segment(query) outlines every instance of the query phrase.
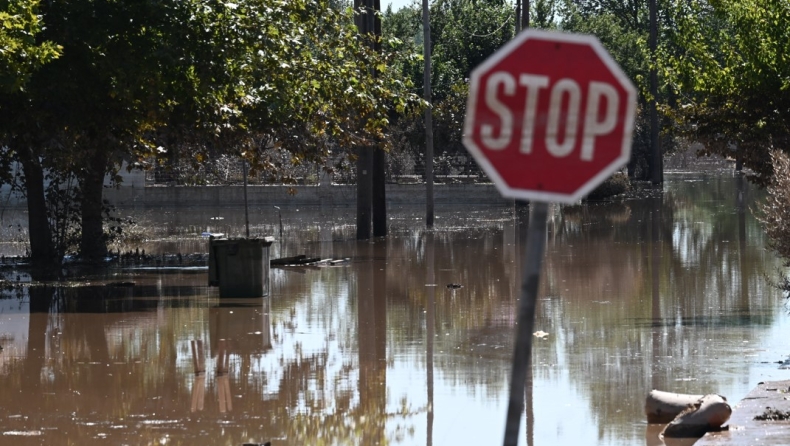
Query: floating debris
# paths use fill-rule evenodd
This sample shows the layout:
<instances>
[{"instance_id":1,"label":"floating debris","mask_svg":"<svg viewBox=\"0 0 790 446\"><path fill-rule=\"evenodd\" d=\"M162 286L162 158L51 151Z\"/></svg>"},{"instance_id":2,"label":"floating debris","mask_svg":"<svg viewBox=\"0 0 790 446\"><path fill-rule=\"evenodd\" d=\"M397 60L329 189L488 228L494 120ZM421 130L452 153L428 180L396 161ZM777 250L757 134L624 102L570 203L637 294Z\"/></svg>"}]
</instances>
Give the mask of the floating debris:
<instances>
[{"instance_id":1,"label":"floating debris","mask_svg":"<svg viewBox=\"0 0 790 446\"><path fill-rule=\"evenodd\" d=\"M270 260L270 266L274 267L293 266L334 266L344 264L350 262L350 258L335 259L329 258L321 259L323 258L312 258L305 255L296 255L298 256L287 257Z\"/></svg>"},{"instance_id":2,"label":"floating debris","mask_svg":"<svg viewBox=\"0 0 790 446\"><path fill-rule=\"evenodd\" d=\"M117 282L111 282L106 284L105 286L110 287L133 287L135 286L135 282L127 281L119 281Z\"/></svg>"},{"instance_id":3,"label":"floating debris","mask_svg":"<svg viewBox=\"0 0 790 446\"><path fill-rule=\"evenodd\" d=\"M761 414L755 416L754 420L763 421L779 421L790 420L790 411L781 411L770 407L766 407L766 410Z\"/></svg>"},{"instance_id":4,"label":"floating debris","mask_svg":"<svg viewBox=\"0 0 790 446\"><path fill-rule=\"evenodd\" d=\"M541 330L534 332L533 335L534 336L540 339L546 339L549 335L549 333L548 333Z\"/></svg>"},{"instance_id":5,"label":"floating debris","mask_svg":"<svg viewBox=\"0 0 790 446\"><path fill-rule=\"evenodd\" d=\"M38 430L32 430L30 431L7 431L3 432L4 437L5 436L21 436L26 437L39 436L43 435L42 431Z\"/></svg>"}]
</instances>

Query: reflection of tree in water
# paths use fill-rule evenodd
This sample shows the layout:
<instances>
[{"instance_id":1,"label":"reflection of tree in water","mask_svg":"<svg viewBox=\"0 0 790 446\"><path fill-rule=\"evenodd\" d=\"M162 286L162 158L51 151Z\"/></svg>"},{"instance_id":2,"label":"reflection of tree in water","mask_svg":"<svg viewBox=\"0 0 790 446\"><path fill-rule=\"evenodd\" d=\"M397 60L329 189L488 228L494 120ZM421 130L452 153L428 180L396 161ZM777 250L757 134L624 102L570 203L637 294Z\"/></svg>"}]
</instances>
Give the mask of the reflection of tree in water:
<instances>
[{"instance_id":1,"label":"reflection of tree in water","mask_svg":"<svg viewBox=\"0 0 790 446\"><path fill-rule=\"evenodd\" d=\"M386 265L388 290L391 302L388 312L388 325L399 328L392 331L388 346L394 352L389 355L406 355L415 343L423 343L425 338L427 293L430 288L434 291L435 310L434 367L441 371L441 378L446 384L464 388L472 394L482 391L498 398L508 378L512 339L512 325L517 297L513 266L504 262L503 249L515 249L504 244L502 230L503 221L498 221L499 229L435 230L430 238L421 233L413 237L391 238L388 247L388 261ZM426 263L427 251L426 240L432 240L435 263L433 280L428 281ZM448 289L446 285L452 283L462 285L460 289ZM492 367L491 360L500 362L503 367ZM429 282L435 287L426 287Z\"/></svg>"},{"instance_id":2,"label":"reflection of tree in water","mask_svg":"<svg viewBox=\"0 0 790 446\"><path fill-rule=\"evenodd\" d=\"M404 357L410 368L430 367L424 348L428 332L428 290L434 291L433 364L437 383L456 386L478 399L499 398L507 383L522 253L517 250L522 231L504 213L475 231L442 227L433 232L434 279L427 277L427 237L418 232L363 244L335 243L334 256L354 259L346 267L273 271L272 286L278 297L271 300L270 321L264 323L253 306L226 306L205 297L205 289L178 287L179 280L163 277L128 290L95 287L79 300L64 297L73 291L52 291L42 317L30 318L29 350L47 352L12 364L9 374L0 376L3 388L29 389L19 403L20 394L0 393L0 419L13 413L42 414L38 426L57 426L60 433L44 432L55 445L59 434L88 439L106 430L113 442L152 443L168 433L171 444L192 444L204 435L220 445L287 437L287 444L313 444L317 437L336 444L354 444L364 437L371 444L395 443L409 433L393 432L397 424L407 430L429 413L415 394L386 395L398 383L386 370ZM555 210L536 328L550 332L549 340L534 343L535 381L563 381L565 371L593 410L603 437L613 430L631 430L650 384L681 391L717 390L705 379L704 368L716 368L710 349L756 339L759 331L740 328L771 321L771 316L753 312L774 295L761 280L762 234L750 214L737 212L733 186L669 182L658 219L658 242L651 240L655 202L639 200ZM205 339L208 355L205 410L191 413L191 393L194 381L189 340ZM228 339L232 410L220 414L214 370L215 340ZM271 348L257 348L248 336L270 323ZM717 387L743 375L743 366L729 364ZM652 266L659 266L659 301L652 300ZM214 320L214 314L226 319L222 328ZM540 418L541 400L535 400L535 410ZM462 284L463 288L447 289L449 283ZM746 189L747 204L754 193ZM739 315L733 308L750 309Z\"/></svg>"},{"instance_id":3,"label":"reflection of tree in water","mask_svg":"<svg viewBox=\"0 0 790 446\"><path fill-rule=\"evenodd\" d=\"M614 204L588 205L563 209L554 238L550 234L545 289L549 300L539 305L545 325L553 326L564 349L559 358L556 347L537 345L535 375L550 380L557 373L549 364L565 362L573 380L589 393L590 412L598 421L601 437L613 429L630 430L634 413L641 413L645 394L653 386L679 392L697 393L714 392L748 375L748 363L721 364L722 346L739 346L760 339L755 326L770 326L773 312L753 312L752 308L770 308L774 293L762 277L765 263L762 234L753 216L737 212L735 182L729 179L704 182L670 182L663 197ZM653 277L658 277L657 295L654 301ZM754 194L746 187L747 204Z\"/></svg>"},{"instance_id":4,"label":"reflection of tree in water","mask_svg":"<svg viewBox=\"0 0 790 446\"><path fill-rule=\"evenodd\" d=\"M312 444L318 437L335 444L354 444L360 432L370 432L371 444L386 444L382 426L394 415L385 413L386 385L382 386L386 363L384 355L365 373L352 362L336 365L347 356L337 354L336 347L312 346L292 355L273 357L266 348L251 353L242 341L229 344L231 370L230 383L234 406L223 415L218 414L215 376L209 373L206 411L191 413L190 363L189 339L234 335L211 325L204 300L198 299L192 302L136 299L125 301L123 296L103 294L106 288L83 288L78 299L73 296L76 289L32 288L34 313L30 320L29 355L9 375L0 377L0 384L24 381L23 394L5 392L0 397L0 416L23 413L28 421L19 430L45 427L44 436L57 444L57 438L74 438L85 444L101 431L116 440L140 444L153 443L167 435L171 437L168 444L193 444L197 437L208 436L213 444L237 445L247 441L286 437L290 444ZM280 340L293 346L295 332L286 333L290 312L279 323ZM217 309L247 319L255 309L242 307ZM246 326L234 333L240 338L248 331L265 328ZM364 373L369 374L366 385L358 381ZM112 312L122 306L124 312Z\"/></svg>"}]
</instances>

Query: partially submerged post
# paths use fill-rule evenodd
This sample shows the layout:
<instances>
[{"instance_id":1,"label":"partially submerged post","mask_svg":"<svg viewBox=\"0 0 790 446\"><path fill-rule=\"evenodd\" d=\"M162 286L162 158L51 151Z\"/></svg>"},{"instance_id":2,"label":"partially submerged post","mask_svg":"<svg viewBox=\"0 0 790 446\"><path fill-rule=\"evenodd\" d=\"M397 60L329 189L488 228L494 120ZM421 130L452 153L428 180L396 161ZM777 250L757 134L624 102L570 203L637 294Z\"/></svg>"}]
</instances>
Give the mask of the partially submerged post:
<instances>
[{"instance_id":1,"label":"partially submerged post","mask_svg":"<svg viewBox=\"0 0 790 446\"><path fill-rule=\"evenodd\" d=\"M245 223L246 237L249 238L250 236L249 223L248 200L248 196L247 192L248 186L248 172L247 163L246 159L243 159L243 192L245 212Z\"/></svg>"}]
</instances>

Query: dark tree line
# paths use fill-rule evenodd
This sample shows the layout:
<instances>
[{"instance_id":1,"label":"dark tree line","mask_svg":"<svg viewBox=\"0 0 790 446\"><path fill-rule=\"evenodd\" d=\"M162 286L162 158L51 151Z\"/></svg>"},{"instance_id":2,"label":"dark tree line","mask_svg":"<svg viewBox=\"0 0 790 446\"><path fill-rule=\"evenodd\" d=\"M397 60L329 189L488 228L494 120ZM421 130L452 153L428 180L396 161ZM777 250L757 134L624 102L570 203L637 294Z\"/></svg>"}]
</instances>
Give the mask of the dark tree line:
<instances>
[{"instance_id":1,"label":"dark tree line","mask_svg":"<svg viewBox=\"0 0 790 446\"><path fill-rule=\"evenodd\" d=\"M389 115L415 103L408 84L389 68L390 53L378 53L365 45L352 21L353 10L333 7L328 0L276 2L271 0L241 0L233 3L210 0L133 1L81 0L73 2L29 2L28 26L20 33L0 36L3 42L21 41L40 63L16 66L4 59L0 71L22 73L4 82L0 98L0 143L5 180L15 162L22 167L19 187L27 196L32 263L39 271L55 271L65 251L77 248L83 259L94 262L106 256L108 235L102 191L107 173L113 179L123 161L134 167L185 157L196 163L206 162L216 152L236 154L249 162L252 170L276 174L281 166L270 154L274 151L286 152L291 164L314 162L325 164L338 153L384 140ZM56 239L57 221L76 227L76 237ZM16 3L0 3L0 11L14 12ZM71 199L72 205L58 207L55 197ZM70 212L64 220L56 212Z\"/></svg>"}]
</instances>

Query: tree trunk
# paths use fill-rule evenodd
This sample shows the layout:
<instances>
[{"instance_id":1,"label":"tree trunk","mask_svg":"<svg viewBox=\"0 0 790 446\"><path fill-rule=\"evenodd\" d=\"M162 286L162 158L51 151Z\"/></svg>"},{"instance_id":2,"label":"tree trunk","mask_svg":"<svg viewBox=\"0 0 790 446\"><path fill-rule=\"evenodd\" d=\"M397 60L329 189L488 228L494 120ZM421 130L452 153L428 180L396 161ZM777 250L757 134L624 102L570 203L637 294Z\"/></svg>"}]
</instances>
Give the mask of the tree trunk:
<instances>
[{"instance_id":1,"label":"tree trunk","mask_svg":"<svg viewBox=\"0 0 790 446\"><path fill-rule=\"evenodd\" d=\"M96 149L91 158L89 164L85 170L81 179L81 192L82 196L81 207L81 231L80 254L83 259L90 262L99 261L107 255L107 240L103 230L103 185L108 163L108 156L106 151L102 149Z\"/></svg>"},{"instance_id":2,"label":"tree trunk","mask_svg":"<svg viewBox=\"0 0 790 446\"><path fill-rule=\"evenodd\" d=\"M19 151L24 177L28 214L28 222L30 245L30 255L33 278L38 281L56 277L61 259L57 257L47 215L43 168L40 162L30 149Z\"/></svg>"}]
</instances>

